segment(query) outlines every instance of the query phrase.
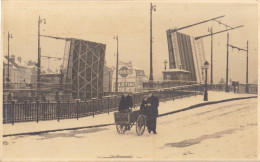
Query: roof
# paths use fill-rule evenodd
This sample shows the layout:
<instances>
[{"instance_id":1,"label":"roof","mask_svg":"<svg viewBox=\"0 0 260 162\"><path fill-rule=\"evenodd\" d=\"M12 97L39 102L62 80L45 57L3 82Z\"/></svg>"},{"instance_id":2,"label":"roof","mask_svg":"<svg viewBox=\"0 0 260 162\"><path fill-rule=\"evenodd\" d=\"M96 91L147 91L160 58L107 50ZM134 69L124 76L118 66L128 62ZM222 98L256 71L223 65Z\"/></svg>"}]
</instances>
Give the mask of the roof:
<instances>
[{"instance_id":1,"label":"roof","mask_svg":"<svg viewBox=\"0 0 260 162\"><path fill-rule=\"evenodd\" d=\"M144 70L136 66L131 67L136 70Z\"/></svg>"},{"instance_id":2,"label":"roof","mask_svg":"<svg viewBox=\"0 0 260 162\"><path fill-rule=\"evenodd\" d=\"M189 73L191 72L181 69L168 69L170 70L166 70L162 72L169 72L167 73L172 72L178 72L185 73Z\"/></svg>"},{"instance_id":3,"label":"roof","mask_svg":"<svg viewBox=\"0 0 260 162\"><path fill-rule=\"evenodd\" d=\"M8 64L8 59L5 57L3 57L3 64L7 64L6 65ZM13 69L17 69L11 61L9 61L9 65L12 66Z\"/></svg>"}]
</instances>

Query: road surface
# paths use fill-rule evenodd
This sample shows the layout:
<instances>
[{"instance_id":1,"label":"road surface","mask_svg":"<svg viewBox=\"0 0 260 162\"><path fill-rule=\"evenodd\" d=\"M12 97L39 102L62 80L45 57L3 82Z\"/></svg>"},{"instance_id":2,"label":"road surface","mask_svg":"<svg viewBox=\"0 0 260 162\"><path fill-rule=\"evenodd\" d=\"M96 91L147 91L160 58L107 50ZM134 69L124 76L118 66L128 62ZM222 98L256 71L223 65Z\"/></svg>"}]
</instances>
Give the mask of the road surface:
<instances>
[{"instance_id":1,"label":"road surface","mask_svg":"<svg viewBox=\"0 0 260 162\"><path fill-rule=\"evenodd\" d=\"M142 136L137 136L134 127L129 131L122 135L117 134L115 126L102 127L49 133L37 135L12 136L3 138L3 152L4 158L70 158L83 159L87 158L91 160L94 158L111 160L111 158L120 158L128 160L136 159L139 160L145 159L156 160L162 159L167 160L182 160L180 159L190 160L256 160L257 156L257 98L252 99L241 100L200 107L186 111L161 117L157 121L157 135L150 134L146 131Z\"/></svg>"}]
</instances>

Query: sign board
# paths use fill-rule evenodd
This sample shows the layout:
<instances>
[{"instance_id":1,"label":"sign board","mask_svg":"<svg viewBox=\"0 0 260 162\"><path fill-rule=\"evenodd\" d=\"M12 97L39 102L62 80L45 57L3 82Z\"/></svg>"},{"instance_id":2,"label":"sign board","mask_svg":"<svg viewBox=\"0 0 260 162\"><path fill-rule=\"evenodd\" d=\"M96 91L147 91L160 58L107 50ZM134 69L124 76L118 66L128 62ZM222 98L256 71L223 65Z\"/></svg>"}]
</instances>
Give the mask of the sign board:
<instances>
[{"instance_id":1,"label":"sign board","mask_svg":"<svg viewBox=\"0 0 260 162\"><path fill-rule=\"evenodd\" d=\"M121 67L119 71L119 75L124 78L127 77L130 71L129 70L126 66L122 66L124 67Z\"/></svg>"}]
</instances>

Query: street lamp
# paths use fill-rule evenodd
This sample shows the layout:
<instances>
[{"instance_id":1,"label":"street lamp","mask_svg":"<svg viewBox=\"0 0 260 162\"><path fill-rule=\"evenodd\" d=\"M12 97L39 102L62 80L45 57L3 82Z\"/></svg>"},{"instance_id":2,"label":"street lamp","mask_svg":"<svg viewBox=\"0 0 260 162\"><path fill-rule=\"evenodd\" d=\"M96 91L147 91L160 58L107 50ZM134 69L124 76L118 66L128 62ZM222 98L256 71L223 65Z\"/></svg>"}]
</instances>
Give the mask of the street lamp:
<instances>
[{"instance_id":1,"label":"street lamp","mask_svg":"<svg viewBox=\"0 0 260 162\"><path fill-rule=\"evenodd\" d=\"M153 81L153 74L152 59L152 12L155 11L156 11L156 5L152 5L152 4L151 2L150 11L150 75L149 80L152 81Z\"/></svg>"},{"instance_id":2,"label":"street lamp","mask_svg":"<svg viewBox=\"0 0 260 162\"><path fill-rule=\"evenodd\" d=\"M166 67L168 62L167 61L166 59L164 62L163 62L165 66L164 68L166 71L167 68Z\"/></svg>"},{"instance_id":3,"label":"street lamp","mask_svg":"<svg viewBox=\"0 0 260 162\"><path fill-rule=\"evenodd\" d=\"M39 97L38 95L39 91L38 93L40 86L40 77L41 69L40 71L41 65L41 55L40 40L40 25L43 21L45 25L46 23L46 19L41 19L39 15L38 24L38 56L37 71L37 97Z\"/></svg>"},{"instance_id":4,"label":"street lamp","mask_svg":"<svg viewBox=\"0 0 260 162\"><path fill-rule=\"evenodd\" d=\"M8 74L6 79L8 83L9 81L10 83L10 72L9 68L10 64L9 62L10 60L9 47L9 41L11 37L12 39L12 33L11 35L8 31Z\"/></svg>"},{"instance_id":5,"label":"street lamp","mask_svg":"<svg viewBox=\"0 0 260 162\"><path fill-rule=\"evenodd\" d=\"M209 62L208 64L207 60L204 64L205 74L205 84L204 97L204 101L208 101L208 97L207 88L207 70L209 66Z\"/></svg>"},{"instance_id":6,"label":"street lamp","mask_svg":"<svg viewBox=\"0 0 260 162\"><path fill-rule=\"evenodd\" d=\"M114 36L113 40L114 38L117 42L117 53L116 66L116 82L115 85L116 83L115 88L115 92L118 92L118 61L119 57L118 50L118 35Z\"/></svg>"}]
</instances>

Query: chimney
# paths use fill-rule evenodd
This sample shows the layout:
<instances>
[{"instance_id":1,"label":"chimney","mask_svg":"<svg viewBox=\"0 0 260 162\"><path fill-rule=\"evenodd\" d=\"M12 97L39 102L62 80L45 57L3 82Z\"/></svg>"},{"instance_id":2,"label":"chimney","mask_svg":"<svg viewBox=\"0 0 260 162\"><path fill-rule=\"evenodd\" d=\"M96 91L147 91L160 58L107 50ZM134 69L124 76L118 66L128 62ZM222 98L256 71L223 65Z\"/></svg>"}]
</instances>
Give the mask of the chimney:
<instances>
[{"instance_id":1,"label":"chimney","mask_svg":"<svg viewBox=\"0 0 260 162\"><path fill-rule=\"evenodd\" d=\"M10 62L15 63L15 55L11 55L10 60Z\"/></svg>"},{"instance_id":2,"label":"chimney","mask_svg":"<svg viewBox=\"0 0 260 162\"><path fill-rule=\"evenodd\" d=\"M21 57L17 57L17 61L21 63Z\"/></svg>"}]
</instances>

